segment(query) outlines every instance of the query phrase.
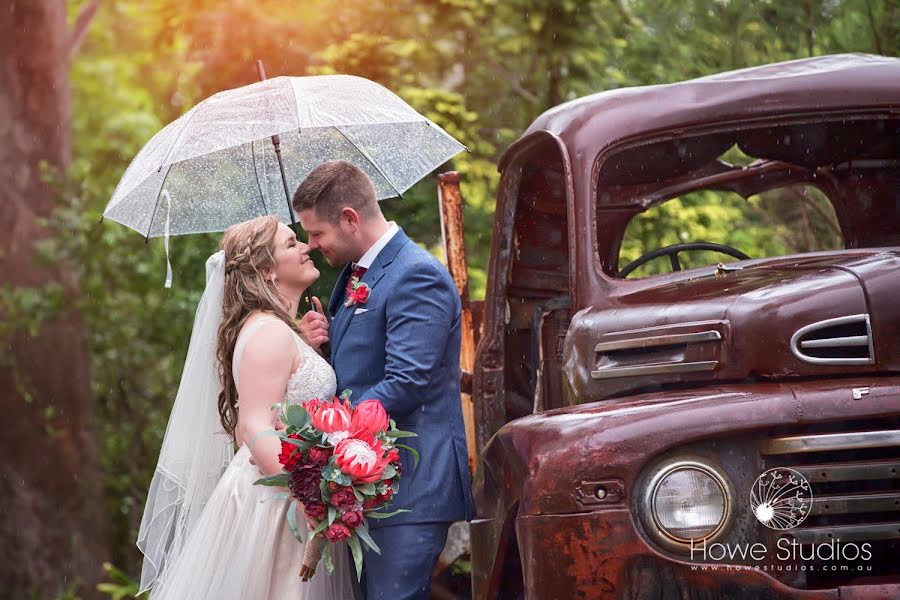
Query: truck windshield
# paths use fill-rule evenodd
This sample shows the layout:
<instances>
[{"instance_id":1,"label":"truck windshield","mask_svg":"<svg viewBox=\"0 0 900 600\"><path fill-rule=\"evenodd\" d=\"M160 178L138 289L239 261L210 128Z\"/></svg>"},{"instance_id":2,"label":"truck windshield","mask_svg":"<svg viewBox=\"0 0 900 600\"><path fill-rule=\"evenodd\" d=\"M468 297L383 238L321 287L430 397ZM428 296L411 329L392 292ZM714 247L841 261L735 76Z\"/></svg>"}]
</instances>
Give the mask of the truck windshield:
<instances>
[{"instance_id":1,"label":"truck windshield","mask_svg":"<svg viewBox=\"0 0 900 600\"><path fill-rule=\"evenodd\" d=\"M810 185L787 185L744 198L734 192L715 190L699 190L670 199L636 215L628 223L619 256L619 264L624 266L652 251L672 245L693 242L710 242L735 248L754 259L817 251L836 250L845 248L838 220L831 202L820 189ZM681 269L700 267L739 260L734 256L709 249L689 249L677 254ZM672 272L671 259L667 256L661 256L642 265L629 274L630 279Z\"/></svg>"},{"instance_id":2,"label":"truck windshield","mask_svg":"<svg viewBox=\"0 0 900 600\"><path fill-rule=\"evenodd\" d=\"M642 277L747 258L753 259L819 251L900 246L900 118L875 115L862 116L824 115L814 121L786 122L782 120L768 125L722 127L694 136L683 132L651 142L636 142L608 155L599 165L596 182L597 244L603 268L612 277Z\"/></svg>"}]
</instances>

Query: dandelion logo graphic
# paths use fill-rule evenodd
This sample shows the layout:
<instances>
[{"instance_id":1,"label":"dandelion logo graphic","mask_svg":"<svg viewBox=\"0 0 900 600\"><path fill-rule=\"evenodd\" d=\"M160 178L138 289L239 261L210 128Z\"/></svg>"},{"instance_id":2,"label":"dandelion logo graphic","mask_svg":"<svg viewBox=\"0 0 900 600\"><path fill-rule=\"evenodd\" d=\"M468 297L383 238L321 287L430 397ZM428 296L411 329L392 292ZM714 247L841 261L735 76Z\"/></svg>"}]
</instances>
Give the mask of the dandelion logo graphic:
<instances>
[{"instance_id":1,"label":"dandelion logo graphic","mask_svg":"<svg viewBox=\"0 0 900 600\"><path fill-rule=\"evenodd\" d=\"M793 469L785 468L773 468L762 473L755 482L750 494L751 508L757 520L768 528L776 530L788 530L799 526L809 514L813 498L811 487L805 477Z\"/></svg>"}]
</instances>

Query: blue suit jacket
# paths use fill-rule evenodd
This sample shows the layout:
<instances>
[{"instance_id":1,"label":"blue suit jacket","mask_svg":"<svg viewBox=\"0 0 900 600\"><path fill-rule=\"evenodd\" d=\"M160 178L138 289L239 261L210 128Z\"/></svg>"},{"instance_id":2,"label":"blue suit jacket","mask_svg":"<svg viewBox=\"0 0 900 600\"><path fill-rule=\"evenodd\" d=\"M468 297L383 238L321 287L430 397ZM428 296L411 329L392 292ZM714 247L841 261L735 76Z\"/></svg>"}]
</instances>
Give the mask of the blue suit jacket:
<instances>
[{"instance_id":1,"label":"blue suit jacket","mask_svg":"<svg viewBox=\"0 0 900 600\"><path fill-rule=\"evenodd\" d=\"M394 498L391 509L405 508L411 511L385 520L371 520L372 527L417 523L470 520L474 514L465 435L460 399L460 377L461 303L455 286L445 267L431 255L411 241L401 229L382 250L361 280L370 287L367 303L344 307L350 265L346 266L337 282L329 303L332 364L337 375L338 393L346 389L352 390L351 401L355 404L370 398L379 399L400 429L417 433L418 437L401 440L419 452L421 461L415 469L412 455L406 450L400 451L403 470L399 492Z\"/></svg>"}]
</instances>

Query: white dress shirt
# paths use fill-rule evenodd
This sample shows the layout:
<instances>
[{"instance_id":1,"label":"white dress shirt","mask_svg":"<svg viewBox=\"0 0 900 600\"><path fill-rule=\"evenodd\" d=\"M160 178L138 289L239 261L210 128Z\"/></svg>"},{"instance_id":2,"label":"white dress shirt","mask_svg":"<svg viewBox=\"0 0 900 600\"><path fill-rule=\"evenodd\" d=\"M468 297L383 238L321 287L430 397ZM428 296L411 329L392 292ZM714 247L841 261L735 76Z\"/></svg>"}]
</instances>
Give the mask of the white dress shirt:
<instances>
[{"instance_id":1,"label":"white dress shirt","mask_svg":"<svg viewBox=\"0 0 900 600\"><path fill-rule=\"evenodd\" d=\"M396 234L399 230L398 226L395 222L391 221L387 230L366 252L356 264L352 268L361 267L368 270L371 266L378 255Z\"/></svg>"}]
</instances>

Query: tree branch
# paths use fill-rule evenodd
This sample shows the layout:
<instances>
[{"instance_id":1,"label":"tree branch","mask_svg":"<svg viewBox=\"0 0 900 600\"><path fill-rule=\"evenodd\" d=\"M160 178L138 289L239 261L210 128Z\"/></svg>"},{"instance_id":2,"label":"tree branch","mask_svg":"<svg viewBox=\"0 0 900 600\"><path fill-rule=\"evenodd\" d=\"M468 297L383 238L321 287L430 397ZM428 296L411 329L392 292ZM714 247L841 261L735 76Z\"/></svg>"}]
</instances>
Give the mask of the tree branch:
<instances>
[{"instance_id":1,"label":"tree branch","mask_svg":"<svg viewBox=\"0 0 900 600\"><path fill-rule=\"evenodd\" d=\"M93 1L82 9L77 18L69 35L67 55L68 60L71 62L85 38L90 25L99 7L101 0L91 0Z\"/></svg>"},{"instance_id":2,"label":"tree branch","mask_svg":"<svg viewBox=\"0 0 900 600\"><path fill-rule=\"evenodd\" d=\"M886 54L884 53L882 45L875 19L872 6L870 0L866 0L866 11L868 20L875 44L876 53L882 55Z\"/></svg>"}]
</instances>

